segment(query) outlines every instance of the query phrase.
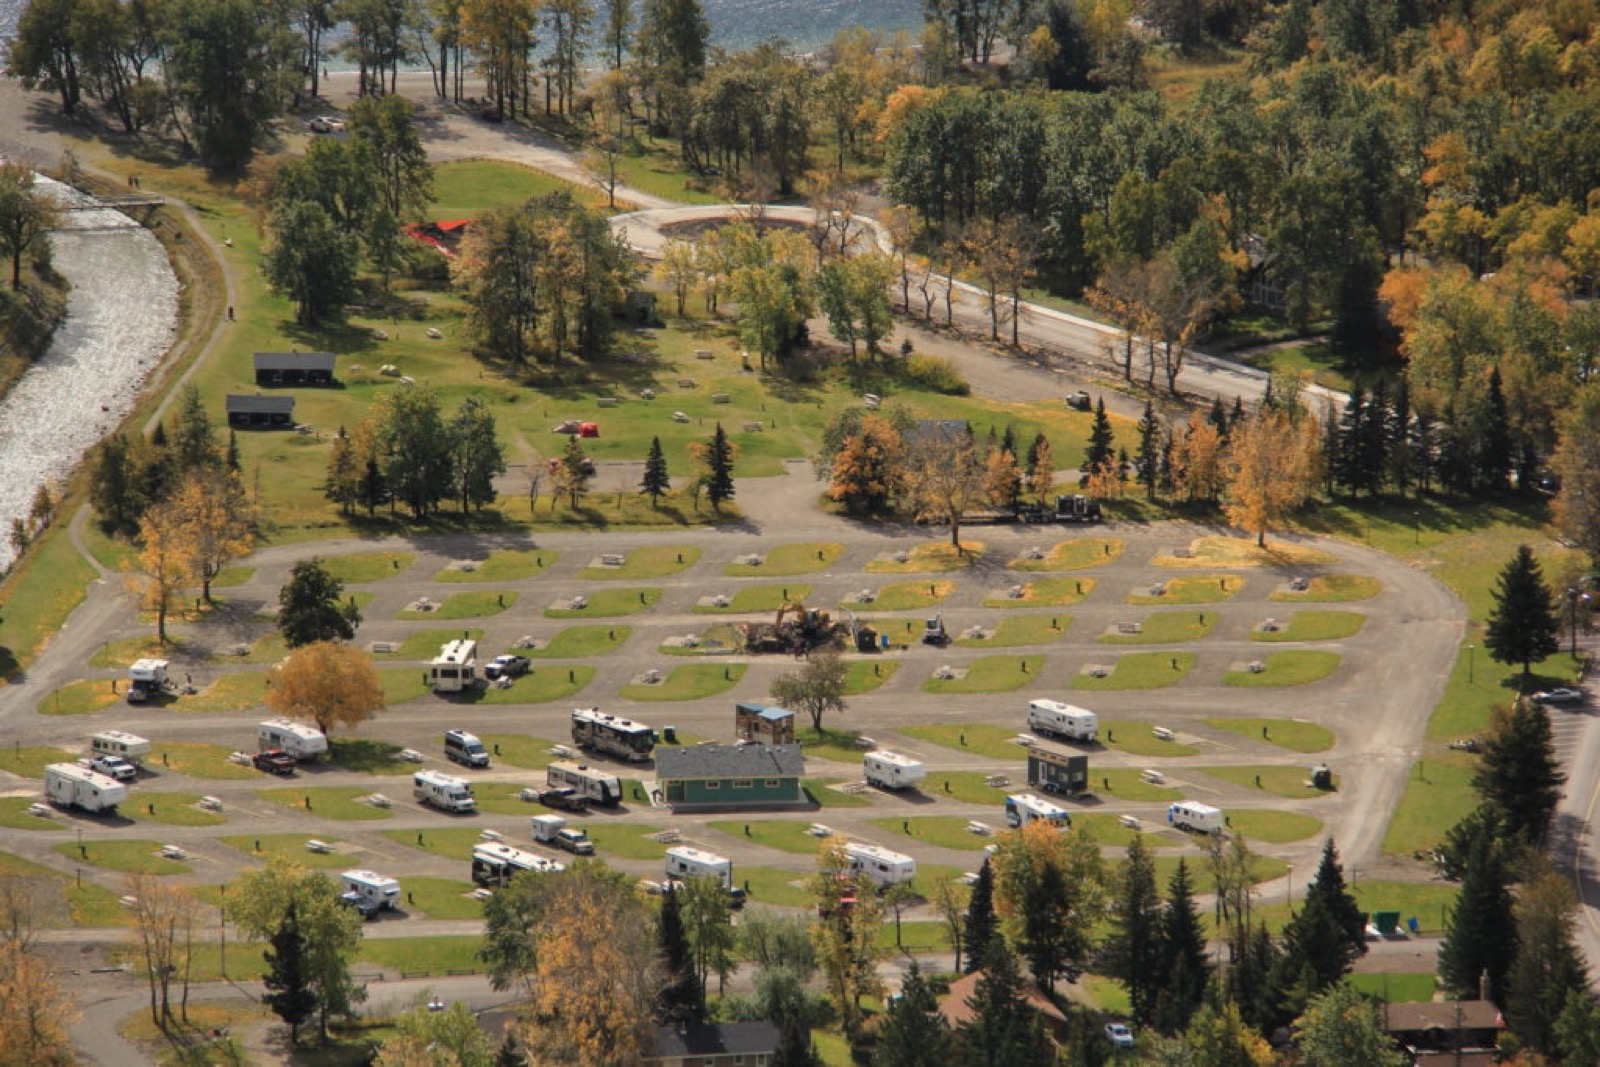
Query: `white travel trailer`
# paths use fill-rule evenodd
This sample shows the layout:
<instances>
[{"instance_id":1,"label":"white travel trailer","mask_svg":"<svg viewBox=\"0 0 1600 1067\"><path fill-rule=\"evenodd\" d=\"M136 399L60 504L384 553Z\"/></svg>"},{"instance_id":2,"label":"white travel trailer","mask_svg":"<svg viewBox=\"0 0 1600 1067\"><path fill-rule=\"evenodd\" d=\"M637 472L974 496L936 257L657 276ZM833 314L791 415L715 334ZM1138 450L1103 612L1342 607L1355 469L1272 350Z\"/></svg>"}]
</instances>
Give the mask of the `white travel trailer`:
<instances>
[{"instance_id":1,"label":"white travel trailer","mask_svg":"<svg viewBox=\"0 0 1600 1067\"><path fill-rule=\"evenodd\" d=\"M1070 826L1071 818L1068 810L1031 792L1007 796L1005 803L1005 818L1010 827L1019 828L1037 819L1044 819L1063 829Z\"/></svg>"},{"instance_id":2,"label":"white travel trailer","mask_svg":"<svg viewBox=\"0 0 1600 1067\"><path fill-rule=\"evenodd\" d=\"M1226 822L1225 816L1222 810L1205 804L1185 801L1171 804L1168 809L1168 823L1177 828L1203 833L1219 833L1224 830Z\"/></svg>"},{"instance_id":3,"label":"white travel trailer","mask_svg":"<svg viewBox=\"0 0 1600 1067\"><path fill-rule=\"evenodd\" d=\"M115 730L107 730L92 735L90 747L93 754L99 756L117 756L136 766L151 752L151 743L146 739L133 734Z\"/></svg>"},{"instance_id":4,"label":"white travel trailer","mask_svg":"<svg viewBox=\"0 0 1600 1067\"><path fill-rule=\"evenodd\" d=\"M571 828L566 825L567 820L559 815L547 814L532 817L529 822L533 840L549 846L566 850L580 856L595 854L595 847L583 829Z\"/></svg>"},{"instance_id":5,"label":"white travel trailer","mask_svg":"<svg viewBox=\"0 0 1600 1067\"><path fill-rule=\"evenodd\" d=\"M550 788L570 787L579 795L600 806L614 806L620 803L621 797L620 781L618 777L576 762L558 761L547 766L547 783Z\"/></svg>"},{"instance_id":6,"label":"white travel trailer","mask_svg":"<svg viewBox=\"0 0 1600 1067\"><path fill-rule=\"evenodd\" d=\"M401 889L399 881L369 870L357 869L343 872L340 877L345 892L355 894L372 907L393 909L398 907Z\"/></svg>"},{"instance_id":7,"label":"white travel trailer","mask_svg":"<svg viewBox=\"0 0 1600 1067\"><path fill-rule=\"evenodd\" d=\"M497 842L486 842L476 846L472 854L471 877L475 884L486 887L504 886L517 874L527 870L541 873L559 873L565 870L564 865L528 851Z\"/></svg>"},{"instance_id":8,"label":"white travel trailer","mask_svg":"<svg viewBox=\"0 0 1600 1067\"><path fill-rule=\"evenodd\" d=\"M865 780L870 784L885 789L895 790L916 787L926 778L926 768L922 762L904 755L879 749L863 756L863 768Z\"/></svg>"},{"instance_id":9,"label":"white travel trailer","mask_svg":"<svg viewBox=\"0 0 1600 1067\"><path fill-rule=\"evenodd\" d=\"M1028 727L1031 732L1073 741L1092 742L1096 739L1098 730L1098 717L1095 713L1079 707L1052 700L1041 699L1030 702L1028 712Z\"/></svg>"},{"instance_id":10,"label":"white travel trailer","mask_svg":"<svg viewBox=\"0 0 1600 1067\"><path fill-rule=\"evenodd\" d=\"M439 655L431 662L429 674L432 688L435 692L449 693L460 692L474 685L478 676L475 663L477 642L468 638L449 642L441 647Z\"/></svg>"},{"instance_id":11,"label":"white travel trailer","mask_svg":"<svg viewBox=\"0 0 1600 1067\"><path fill-rule=\"evenodd\" d=\"M852 871L864 874L879 887L910 883L916 875L916 862L914 858L874 845L849 841L845 847Z\"/></svg>"},{"instance_id":12,"label":"white travel trailer","mask_svg":"<svg viewBox=\"0 0 1600 1067\"><path fill-rule=\"evenodd\" d=\"M731 888L733 879L732 862L728 858L706 851L686 846L675 846L667 850L665 858L665 874L669 879L680 880L695 877L712 877L725 887Z\"/></svg>"},{"instance_id":13,"label":"white travel trailer","mask_svg":"<svg viewBox=\"0 0 1600 1067\"><path fill-rule=\"evenodd\" d=\"M258 726L258 751L282 750L301 762L314 760L328 751L328 741L325 735L313 726L282 718L261 722Z\"/></svg>"},{"instance_id":14,"label":"white travel trailer","mask_svg":"<svg viewBox=\"0 0 1600 1067\"><path fill-rule=\"evenodd\" d=\"M413 796L418 802L447 812L460 813L476 811L476 803L471 784L465 779L431 770L425 770L413 774Z\"/></svg>"},{"instance_id":15,"label":"white travel trailer","mask_svg":"<svg viewBox=\"0 0 1600 1067\"><path fill-rule=\"evenodd\" d=\"M87 812L110 814L115 813L117 806L126 800L127 790L125 786L111 778L86 768L71 763L49 764L45 769L45 794L50 801L61 807L77 807Z\"/></svg>"}]
</instances>

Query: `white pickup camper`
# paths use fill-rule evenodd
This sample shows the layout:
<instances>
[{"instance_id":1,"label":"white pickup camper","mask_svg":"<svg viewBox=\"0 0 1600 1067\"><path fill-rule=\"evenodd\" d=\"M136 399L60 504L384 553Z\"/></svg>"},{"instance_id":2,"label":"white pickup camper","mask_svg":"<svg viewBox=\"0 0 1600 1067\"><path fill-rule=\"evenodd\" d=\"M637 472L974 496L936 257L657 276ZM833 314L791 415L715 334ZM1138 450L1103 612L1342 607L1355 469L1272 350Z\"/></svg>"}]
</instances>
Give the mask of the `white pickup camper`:
<instances>
[{"instance_id":1,"label":"white pickup camper","mask_svg":"<svg viewBox=\"0 0 1600 1067\"><path fill-rule=\"evenodd\" d=\"M117 756L137 767L151 751L151 743L146 739L133 734L115 730L105 730L92 735L90 741L91 752L97 756Z\"/></svg>"},{"instance_id":2,"label":"white pickup camper","mask_svg":"<svg viewBox=\"0 0 1600 1067\"><path fill-rule=\"evenodd\" d=\"M92 813L113 814L118 806L126 800L127 788L112 778L72 763L60 763L46 766L44 776L46 797L60 807L76 807Z\"/></svg>"},{"instance_id":3,"label":"white pickup camper","mask_svg":"<svg viewBox=\"0 0 1600 1067\"><path fill-rule=\"evenodd\" d=\"M398 908L401 888L398 880L365 869L345 870L340 877L345 892L357 895L371 907L392 909Z\"/></svg>"},{"instance_id":4,"label":"white pickup camper","mask_svg":"<svg viewBox=\"0 0 1600 1067\"><path fill-rule=\"evenodd\" d=\"M686 846L675 846L667 850L665 858L665 874L669 879L680 880L695 877L712 877L725 887L731 888L733 880L732 863L728 858L706 851Z\"/></svg>"},{"instance_id":5,"label":"white pickup camper","mask_svg":"<svg viewBox=\"0 0 1600 1067\"><path fill-rule=\"evenodd\" d=\"M546 770L548 785L553 788L568 787L597 806L614 806L620 803L622 793L619 780L616 776L580 763L564 761L550 763Z\"/></svg>"},{"instance_id":6,"label":"white pickup camper","mask_svg":"<svg viewBox=\"0 0 1600 1067\"><path fill-rule=\"evenodd\" d=\"M846 846L846 852L852 872L863 873L867 878L880 887L909 883L915 878L917 866L914 858L874 845L850 841Z\"/></svg>"},{"instance_id":7,"label":"white pickup camper","mask_svg":"<svg viewBox=\"0 0 1600 1067\"><path fill-rule=\"evenodd\" d=\"M1083 708L1052 700L1041 699L1030 701L1027 723L1030 732L1059 738L1071 741L1092 742L1096 739L1098 728L1098 716L1093 712Z\"/></svg>"},{"instance_id":8,"label":"white pickup camper","mask_svg":"<svg viewBox=\"0 0 1600 1067\"><path fill-rule=\"evenodd\" d=\"M904 755L884 750L878 750L866 754L863 758L864 779L870 784L884 789L895 790L915 787L925 779L927 771L923 762Z\"/></svg>"},{"instance_id":9,"label":"white pickup camper","mask_svg":"<svg viewBox=\"0 0 1600 1067\"><path fill-rule=\"evenodd\" d=\"M1168 823L1177 828L1203 833L1220 833L1225 829L1226 821L1223 811L1215 807L1199 803L1186 801L1170 804L1168 810Z\"/></svg>"},{"instance_id":10,"label":"white pickup camper","mask_svg":"<svg viewBox=\"0 0 1600 1067\"><path fill-rule=\"evenodd\" d=\"M1010 827L1019 828L1037 819L1044 819L1063 829L1069 827L1071 819L1069 810L1035 794L1023 793L1007 796L1005 803L1005 818Z\"/></svg>"},{"instance_id":11,"label":"white pickup camper","mask_svg":"<svg viewBox=\"0 0 1600 1067\"><path fill-rule=\"evenodd\" d=\"M153 698L167 686L169 660L142 658L131 664L128 670L129 687L125 699L130 703L141 703Z\"/></svg>"},{"instance_id":12,"label":"white pickup camper","mask_svg":"<svg viewBox=\"0 0 1600 1067\"><path fill-rule=\"evenodd\" d=\"M447 812L460 813L476 811L476 803L471 784L465 779L431 770L424 770L413 774L413 796L418 802Z\"/></svg>"},{"instance_id":13,"label":"white pickup camper","mask_svg":"<svg viewBox=\"0 0 1600 1067\"><path fill-rule=\"evenodd\" d=\"M477 642L469 638L450 642L441 647L439 655L431 662L429 675L434 692L449 693L460 692L473 686L477 679L477 671L475 662Z\"/></svg>"},{"instance_id":14,"label":"white pickup camper","mask_svg":"<svg viewBox=\"0 0 1600 1067\"><path fill-rule=\"evenodd\" d=\"M258 723L258 751L280 750L302 762L312 761L328 751L328 740L324 734L312 726L283 718Z\"/></svg>"}]
</instances>

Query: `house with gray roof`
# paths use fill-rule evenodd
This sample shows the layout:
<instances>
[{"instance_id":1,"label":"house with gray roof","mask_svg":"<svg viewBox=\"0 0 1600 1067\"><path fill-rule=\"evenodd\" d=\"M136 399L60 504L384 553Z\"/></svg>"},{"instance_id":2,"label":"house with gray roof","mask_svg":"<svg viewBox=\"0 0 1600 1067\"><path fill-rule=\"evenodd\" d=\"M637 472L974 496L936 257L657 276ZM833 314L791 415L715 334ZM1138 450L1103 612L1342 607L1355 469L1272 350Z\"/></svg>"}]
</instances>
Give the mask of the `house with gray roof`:
<instances>
[{"instance_id":1,"label":"house with gray roof","mask_svg":"<svg viewBox=\"0 0 1600 1067\"><path fill-rule=\"evenodd\" d=\"M666 803L676 811L750 810L801 807L810 805L800 782L804 774L804 759L799 745L736 744L732 745L704 744L683 748L658 748L655 753L658 786Z\"/></svg>"}]
</instances>

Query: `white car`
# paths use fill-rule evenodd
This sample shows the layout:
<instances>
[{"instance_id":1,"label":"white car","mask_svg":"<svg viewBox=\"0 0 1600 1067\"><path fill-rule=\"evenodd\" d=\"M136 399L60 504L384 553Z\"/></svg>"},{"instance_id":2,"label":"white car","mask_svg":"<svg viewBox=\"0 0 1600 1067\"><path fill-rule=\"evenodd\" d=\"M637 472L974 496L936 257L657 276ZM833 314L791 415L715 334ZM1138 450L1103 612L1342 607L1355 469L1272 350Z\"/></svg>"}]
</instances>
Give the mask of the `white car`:
<instances>
[{"instance_id":1,"label":"white car","mask_svg":"<svg viewBox=\"0 0 1600 1067\"><path fill-rule=\"evenodd\" d=\"M1132 1048L1134 1044L1134 1035L1128 1026L1122 1023L1107 1023L1104 1028L1107 1039L1115 1048Z\"/></svg>"},{"instance_id":2,"label":"white car","mask_svg":"<svg viewBox=\"0 0 1600 1067\"><path fill-rule=\"evenodd\" d=\"M332 116L319 116L310 120L308 127L312 133L325 133L342 132L345 127L343 120Z\"/></svg>"},{"instance_id":3,"label":"white car","mask_svg":"<svg viewBox=\"0 0 1600 1067\"><path fill-rule=\"evenodd\" d=\"M1557 688L1551 690L1534 693L1530 699L1535 703L1552 705L1581 703L1585 698L1583 691L1572 688Z\"/></svg>"}]
</instances>

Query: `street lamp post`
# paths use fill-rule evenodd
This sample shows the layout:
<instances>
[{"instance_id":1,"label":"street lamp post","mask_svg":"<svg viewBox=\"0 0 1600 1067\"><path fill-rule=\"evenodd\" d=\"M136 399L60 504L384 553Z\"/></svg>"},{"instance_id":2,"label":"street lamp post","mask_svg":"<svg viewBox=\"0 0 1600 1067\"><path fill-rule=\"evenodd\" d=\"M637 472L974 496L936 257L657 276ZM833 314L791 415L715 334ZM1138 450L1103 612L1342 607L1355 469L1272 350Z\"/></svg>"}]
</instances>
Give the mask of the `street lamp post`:
<instances>
[{"instance_id":1,"label":"street lamp post","mask_svg":"<svg viewBox=\"0 0 1600 1067\"><path fill-rule=\"evenodd\" d=\"M220 886L218 906L219 910L220 932L220 976L226 980L226 918L225 903L228 884L224 883Z\"/></svg>"},{"instance_id":2,"label":"street lamp post","mask_svg":"<svg viewBox=\"0 0 1600 1067\"><path fill-rule=\"evenodd\" d=\"M1285 884L1286 900L1286 906L1292 911L1292 879L1293 867L1291 863L1286 866Z\"/></svg>"},{"instance_id":3,"label":"street lamp post","mask_svg":"<svg viewBox=\"0 0 1600 1067\"><path fill-rule=\"evenodd\" d=\"M1475 644L1470 643L1465 646L1469 656L1469 684L1473 683L1474 677L1475 651Z\"/></svg>"},{"instance_id":4,"label":"street lamp post","mask_svg":"<svg viewBox=\"0 0 1600 1067\"><path fill-rule=\"evenodd\" d=\"M1570 655L1575 658L1577 653L1576 644L1577 629L1576 608L1580 594L1576 587L1570 587L1567 591L1567 597L1569 604Z\"/></svg>"}]
</instances>

